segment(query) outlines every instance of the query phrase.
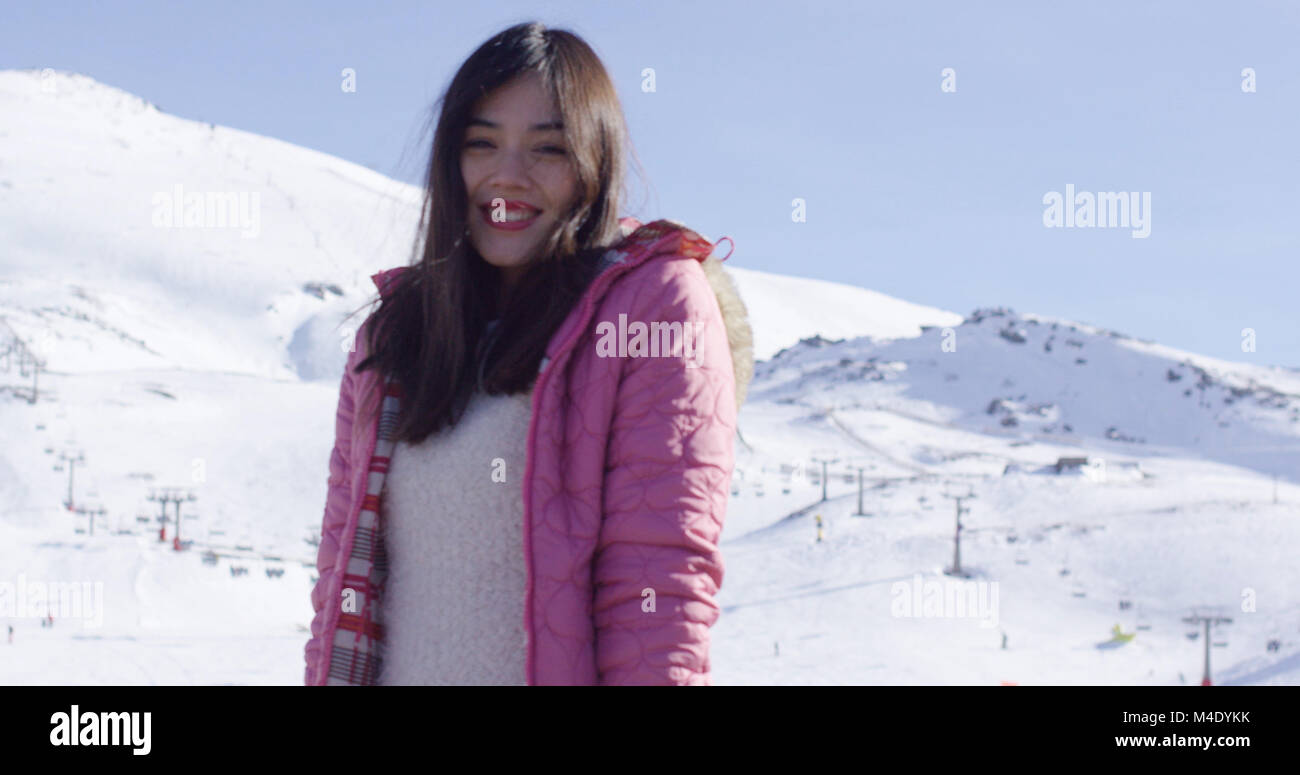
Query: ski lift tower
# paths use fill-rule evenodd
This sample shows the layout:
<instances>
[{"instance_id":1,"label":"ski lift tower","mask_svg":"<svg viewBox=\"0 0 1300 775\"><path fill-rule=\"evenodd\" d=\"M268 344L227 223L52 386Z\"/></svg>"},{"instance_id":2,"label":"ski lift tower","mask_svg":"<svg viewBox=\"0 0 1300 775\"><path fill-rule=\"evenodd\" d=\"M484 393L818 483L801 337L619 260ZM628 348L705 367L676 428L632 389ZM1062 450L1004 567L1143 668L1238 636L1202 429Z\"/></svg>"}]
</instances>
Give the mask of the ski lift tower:
<instances>
[{"instance_id":1,"label":"ski lift tower","mask_svg":"<svg viewBox=\"0 0 1300 775\"><path fill-rule=\"evenodd\" d=\"M38 402L38 384L40 371L45 368L47 363L24 345L19 351L20 359L20 376L29 376L29 363L31 368L30 373L33 379L31 393L28 401L30 405Z\"/></svg>"},{"instance_id":2,"label":"ski lift tower","mask_svg":"<svg viewBox=\"0 0 1300 775\"><path fill-rule=\"evenodd\" d=\"M176 533L174 538L173 547L175 551L181 551L183 547L181 541L181 502L192 502L197 500L197 496L191 491L182 492L178 487L172 500L176 508Z\"/></svg>"},{"instance_id":3,"label":"ski lift tower","mask_svg":"<svg viewBox=\"0 0 1300 775\"><path fill-rule=\"evenodd\" d=\"M864 470L875 470L875 465L865 456L853 455L846 462L850 469L857 470L858 497L857 509L852 516L872 516L864 511Z\"/></svg>"},{"instance_id":4,"label":"ski lift tower","mask_svg":"<svg viewBox=\"0 0 1300 775\"><path fill-rule=\"evenodd\" d=\"M969 507L963 507L962 502L976 497L969 485L967 493L959 495L946 492L942 493L943 497L953 499L956 505L953 566L945 572L953 576L966 576L961 567L960 560L960 536L962 529L961 518L962 514L971 512Z\"/></svg>"},{"instance_id":5,"label":"ski lift tower","mask_svg":"<svg viewBox=\"0 0 1300 775\"><path fill-rule=\"evenodd\" d=\"M2 369L5 373L9 373L12 356L17 355L20 376L24 377L31 376L33 380L31 392L28 398L28 404L37 404L38 396L38 385L40 371L46 367L46 361L21 337L17 334L4 317L0 315L0 324L8 333L8 339L0 347L0 359L3 363ZM18 395L16 388L13 394Z\"/></svg>"},{"instance_id":6,"label":"ski lift tower","mask_svg":"<svg viewBox=\"0 0 1300 775\"><path fill-rule=\"evenodd\" d=\"M160 512L157 518L160 526L159 533L159 542L165 542L166 538L166 524L168 520L166 515L167 505L171 499L171 493L169 488L158 488L156 489L151 489L147 499L150 501L159 503Z\"/></svg>"},{"instance_id":7,"label":"ski lift tower","mask_svg":"<svg viewBox=\"0 0 1300 775\"><path fill-rule=\"evenodd\" d=\"M1201 686L1212 686L1210 667L1210 651L1211 645L1210 630L1211 624L1230 623L1234 621L1229 617L1210 614L1198 614L1194 611L1191 616L1181 620L1192 625L1203 623L1205 643L1204 650L1204 670ZM1216 646L1226 646L1227 642L1212 644Z\"/></svg>"},{"instance_id":8,"label":"ski lift tower","mask_svg":"<svg viewBox=\"0 0 1300 775\"><path fill-rule=\"evenodd\" d=\"M89 535L93 536L94 523L96 516L103 516L108 512L101 506L95 509L91 509L82 505L78 505L75 510L75 513L86 516L88 520Z\"/></svg>"},{"instance_id":9,"label":"ski lift tower","mask_svg":"<svg viewBox=\"0 0 1300 775\"><path fill-rule=\"evenodd\" d=\"M78 450L74 453L68 449L60 453L59 462L54 467L53 471L60 472L64 470L63 464L67 463L67 469L69 473L68 489L67 498L64 505L69 512L74 510L73 492L75 467L78 463L85 463L84 454L82 451Z\"/></svg>"},{"instance_id":10,"label":"ski lift tower","mask_svg":"<svg viewBox=\"0 0 1300 775\"><path fill-rule=\"evenodd\" d=\"M815 462L820 463L822 467L822 474L821 478L822 488L821 502L828 500L827 491L828 475L827 465L839 462L839 457L832 451L823 450L819 452L815 452L811 459Z\"/></svg>"},{"instance_id":11,"label":"ski lift tower","mask_svg":"<svg viewBox=\"0 0 1300 775\"><path fill-rule=\"evenodd\" d=\"M176 529L173 541L173 548L177 551L182 550L181 535L181 503L198 500L193 492L181 487L164 487L153 491L149 494L148 499L160 503L160 514L159 519L160 525L159 542L165 542L165 532L167 504L174 503L176 507L176 514L175 519Z\"/></svg>"}]
</instances>

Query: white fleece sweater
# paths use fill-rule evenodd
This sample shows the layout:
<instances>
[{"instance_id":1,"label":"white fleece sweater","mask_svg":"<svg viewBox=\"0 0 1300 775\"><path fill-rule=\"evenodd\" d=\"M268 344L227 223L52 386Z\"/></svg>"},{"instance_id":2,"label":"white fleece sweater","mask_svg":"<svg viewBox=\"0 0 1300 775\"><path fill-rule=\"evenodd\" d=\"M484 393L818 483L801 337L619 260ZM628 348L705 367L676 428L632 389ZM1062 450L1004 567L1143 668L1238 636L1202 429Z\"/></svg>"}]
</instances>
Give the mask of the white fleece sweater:
<instances>
[{"instance_id":1,"label":"white fleece sweater","mask_svg":"<svg viewBox=\"0 0 1300 775\"><path fill-rule=\"evenodd\" d=\"M531 414L531 395L491 396L477 391L459 422L416 445L395 444L381 502L389 569L383 601L385 647L379 683L389 685L526 685L524 614L525 570L522 542L523 507L521 489L525 463L526 436Z\"/></svg>"}]
</instances>

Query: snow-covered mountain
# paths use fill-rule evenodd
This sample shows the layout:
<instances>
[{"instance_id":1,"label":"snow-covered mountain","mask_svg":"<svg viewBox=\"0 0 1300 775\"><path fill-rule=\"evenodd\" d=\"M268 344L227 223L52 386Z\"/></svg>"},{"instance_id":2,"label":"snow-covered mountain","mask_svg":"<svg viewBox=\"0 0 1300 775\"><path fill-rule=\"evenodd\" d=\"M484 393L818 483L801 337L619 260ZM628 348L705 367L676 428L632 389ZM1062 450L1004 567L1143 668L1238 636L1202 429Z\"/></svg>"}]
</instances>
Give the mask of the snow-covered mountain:
<instances>
[{"instance_id":1,"label":"snow-covered mountain","mask_svg":"<svg viewBox=\"0 0 1300 775\"><path fill-rule=\"evenodd\" d=\"M1300 683L1300 513L1300 372L1206 358L1083 324L992 308L962 316L846 285L746 270L743 236L729 264L749 308L760 362L741 418L732 501L724 534L727 568L712 656L718 683L1173 683L1198 681L1202 646L1181 620L1196 608L1229 613L1235 621L1215 633L1215 679L1240 683ZM12 658L0 662L0 683L298 683L315 553L308 540L319 528L343 348L342 317L372 297L369 273L408 261L419 190L336 158L258 135L172 117L139 98L79 75L0 70L0 351L17 337L47 360L35 404L15 353L0 362L0 617L16 627ZM58 622L52 630L4 612L5 587L21 579L102 584L102 627ZM158 539L152 487L183 486L198 499L184 504L182 553ZM911 605L950 581L987 595L981 616ZM954 495L967 493L960 551L967 577L942 575L953 559ZM58 458L81 455L70 481L76 506L104 508L90 536L88 516L64 509L71 472ZM187 224L187 194L217 209ZM832 460L823 502L819 460ZM705 213L670 217L707 225ZM1132 641L1109 639L1116 622ZM231 226L214 225L224 202ZM860 517L857 468L865 476Z\"/></svg>"},{"instance_id":2,"label":"snow-covered mountain","mask_svg":"<svg viewBox=\"0 0 1300 775\"><path fill-rule=\"evenodd\" d=\"M340 374L342 366L340 335L327 333L345 311L359 306L373 289L367 274L407 259L418 191L358 165L266 137L169 116L146 101L83 76L4 70L0 77L0 239L4 252L0 303L10 324L21 331L50 331L50 369L77 372L111 368L213 369L286 379Z\"/></svg>"},{"instance_id":3,"label":"snow-covered mountain","mask_svg":"<svg viewBox=\"0 0 1300 775\"><path fill-rule=\"evenodd\" d=\"M339 319L371 298L373 271L408 263L420 191L355 164L270 138L170 116L144 100L84 76L0 70L0 242L4 247L0 305L11 326L27 335L52 334L46 344L54 370L82 371L113 367L215 369L280 378L337 380L343 364ZM953 323L960 317L856 288L738 269L736 275L755 314L756 352L764 358L806 336L917 335L920 325Z\"/></svg>"}]
</instances>

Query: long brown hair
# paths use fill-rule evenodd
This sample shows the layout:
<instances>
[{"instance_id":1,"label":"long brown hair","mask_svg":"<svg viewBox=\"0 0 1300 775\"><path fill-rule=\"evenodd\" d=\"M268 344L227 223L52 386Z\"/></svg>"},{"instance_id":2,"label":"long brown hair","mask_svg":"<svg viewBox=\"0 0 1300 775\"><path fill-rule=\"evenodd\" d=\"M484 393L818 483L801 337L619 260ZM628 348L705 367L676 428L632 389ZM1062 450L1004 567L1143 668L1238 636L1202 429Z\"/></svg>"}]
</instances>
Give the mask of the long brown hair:
<instances>
[{"instance_id":1,"label":"long brown hair","mask_svg":"<svg viewBox=\"0 0 1300 775\"><path fill-rule=\"evenodd\" d=\"M414 444L458 421L477 386L489 394L513 394L531 389L548 341L593 278L600 256L620 238L618 215L623 194L627 133L623 112L611 79L595 52L578 35L532 22L509 27L482 44L461 66L442 97L428 168L413 264L401 274L367 326L368 356L355 367L354 374L372 368L400 383L404 396L392 438ZM459 159L473 105L495 89L529 70L538 73L558 107L577 182L576 201L513 286L498 312L499 276L466 239L469 210ZM489 335L487 323L494 317L500 319Z\"/></svg>"}]
</instances>

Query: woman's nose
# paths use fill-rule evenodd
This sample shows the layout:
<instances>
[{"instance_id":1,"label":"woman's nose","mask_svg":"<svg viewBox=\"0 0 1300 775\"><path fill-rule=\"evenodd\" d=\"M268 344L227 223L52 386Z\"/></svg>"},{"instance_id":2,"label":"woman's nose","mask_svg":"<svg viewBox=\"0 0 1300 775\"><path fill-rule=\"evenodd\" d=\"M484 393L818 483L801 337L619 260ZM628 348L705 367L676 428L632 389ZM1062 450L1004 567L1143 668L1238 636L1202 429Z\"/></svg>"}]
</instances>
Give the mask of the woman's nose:
<instances>
[{"instance_id":1,"label":"woman's nose","mask_svg":"<svg viewBox=\"0 0 1300 775\"><path fill-rule=\"evenodd\" d=\"M497 155L497 162L492 173L492 183L510 182L514 183L521 182L526 179L530 170L530 166L523 150L512 150L508 149Z\"/></svg>"}]
</instances>

